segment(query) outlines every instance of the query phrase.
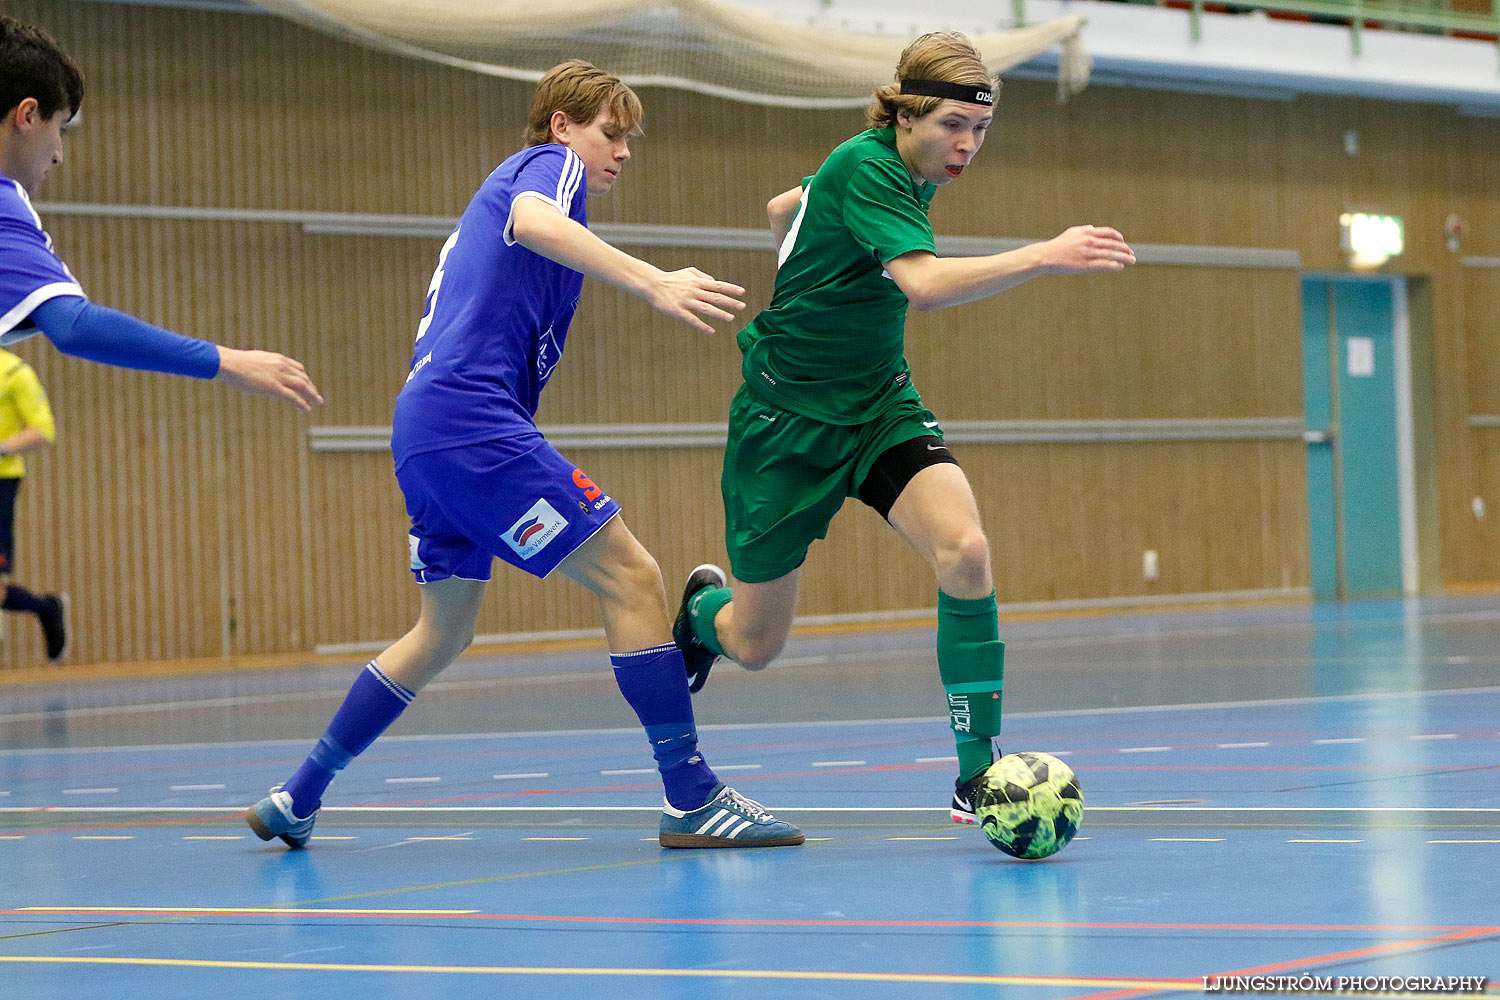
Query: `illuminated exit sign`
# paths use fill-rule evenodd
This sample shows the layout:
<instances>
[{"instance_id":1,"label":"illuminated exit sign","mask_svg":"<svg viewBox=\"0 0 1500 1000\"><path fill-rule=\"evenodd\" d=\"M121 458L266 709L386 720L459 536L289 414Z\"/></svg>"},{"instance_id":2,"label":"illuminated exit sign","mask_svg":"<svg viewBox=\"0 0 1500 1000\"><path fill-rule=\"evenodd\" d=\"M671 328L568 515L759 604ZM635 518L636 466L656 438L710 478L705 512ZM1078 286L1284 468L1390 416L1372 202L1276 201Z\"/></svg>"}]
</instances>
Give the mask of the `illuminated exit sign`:
<instances>
[{"instance_id":1,"label":"illuminated exit sign","mask_svg":"<svg viewBox=\"0 0 1500 1000\"><path fill-rule=\"evenodd\" d=\"M1341 245L1351 256L1356 264L1378 266L1390 258L1402 254L1404 250L1404 227L1401 219L1395 216L1360 213L1346 213L1340 216Z\"/></svg>"}]
</instances>

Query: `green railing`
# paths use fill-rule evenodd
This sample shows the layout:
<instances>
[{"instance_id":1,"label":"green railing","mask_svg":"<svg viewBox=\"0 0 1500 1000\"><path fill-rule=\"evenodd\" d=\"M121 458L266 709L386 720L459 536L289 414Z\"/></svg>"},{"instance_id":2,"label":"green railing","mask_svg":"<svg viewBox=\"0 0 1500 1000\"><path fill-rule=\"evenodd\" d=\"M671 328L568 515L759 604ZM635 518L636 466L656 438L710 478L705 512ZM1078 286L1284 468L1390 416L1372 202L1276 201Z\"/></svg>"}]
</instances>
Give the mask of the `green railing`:
<instances>
[{"instance_id":1,"label":"green railing","mask_svg":"<svg viewBox=\"0 0 1500 1000\"><path fill-rule=\"evenodd\" d=\"M1227 9L1238 13L1253 10L1299 15L1325 23L1331 22L1347 24L1351 33L1351 49L1356 58L1362 54L1363 34L1369 22L1388 27L1444 34L1476 35L1495 38L1500 56L1500 0L1490 0L1490 13L1450 10L1443 0L1407 2L1368 2L1364 0L1223 0L1205 5L1204 0L1181 0L1168 6L1188 8L1190 17L1190 39L1195 42L1201 40L1202 16L1207 6L1219 11ZM1013 17L1018 27L1027 24L1025 0L1012 0Z\"/></svg>"}]
</instances>

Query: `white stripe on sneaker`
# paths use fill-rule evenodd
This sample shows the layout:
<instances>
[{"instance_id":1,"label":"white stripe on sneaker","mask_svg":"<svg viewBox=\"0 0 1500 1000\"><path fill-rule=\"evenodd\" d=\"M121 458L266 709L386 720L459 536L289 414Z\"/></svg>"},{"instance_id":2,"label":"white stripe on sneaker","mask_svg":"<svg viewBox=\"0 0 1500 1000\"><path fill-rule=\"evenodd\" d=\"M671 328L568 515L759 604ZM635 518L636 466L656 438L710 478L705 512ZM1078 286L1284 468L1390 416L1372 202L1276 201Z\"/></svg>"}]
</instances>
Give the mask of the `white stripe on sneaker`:
<instances>
[{"instance_id":1,"label":"white stripe on sneaker","mask_svg":"<svg viewBox=\"0 0 1500 1000\"><path fill-rule=\"evenodd\" d=\"M719 823L726 814L727 811L721 808L714 815L695 831L695 835L703 835L713 826Z\"/></svg>"},{"instance_id":2,"label":"white stripe on sneaker","mask_svg":"<svg viewBox=\"0 0 1500 1000\"><path fill-rule=\"evenodd\" d=\"M710 836L722 837L729 828L742 818L737 814L729 813L726 819L714 829L710 831Z\"/></svg>"},{"instance_id":3,"label":"white stripe on sneaker","mask_svg":"<svg viewBox=\"0 0 1500 1000\"><path fill-rule=\"evenodd\" d=\"M752 820L745 819L731 831L724 835L729 839L734 839L747 828L753 825Z\"/></svg>"}]
</instances>

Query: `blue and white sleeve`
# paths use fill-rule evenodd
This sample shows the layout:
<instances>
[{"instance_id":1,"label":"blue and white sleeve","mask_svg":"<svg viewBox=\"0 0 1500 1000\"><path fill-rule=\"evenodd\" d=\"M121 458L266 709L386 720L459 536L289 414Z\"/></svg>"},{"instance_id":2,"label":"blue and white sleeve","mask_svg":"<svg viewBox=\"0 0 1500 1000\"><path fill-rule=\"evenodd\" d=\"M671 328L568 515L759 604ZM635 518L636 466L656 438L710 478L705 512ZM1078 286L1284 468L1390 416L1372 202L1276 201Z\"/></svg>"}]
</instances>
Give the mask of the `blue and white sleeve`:
<instances>
[{"instance_id":1,"label":"blue and white sleeve","mask_svg":"<svg viewBox=\"0 0 1500 1000\"><path fill-rule=\"evenodd\" d=\"M571 216L576 199L586 196L584 164L576 153L564 146L550 144L541 148L523 165L513 181L503 236L506 246L512 246L516 243L513 235L514 207L521 199L531 197L537 198L553 206L565 217Z\"/></svg>"},{"instance_id":2,"label":"blue and white sleeve","mask_svg":"<svg viewBox=\"0 0 1500 1000\"><path fill-rule=\"evenodd\" d=\"M82 288L60 259L53 253L49 239L21 189L7 180L0 183L0 345L12 343L34 335L37 331L29 319L40 304L61 297L86 298Z\"/></svg>"}]
</instances>

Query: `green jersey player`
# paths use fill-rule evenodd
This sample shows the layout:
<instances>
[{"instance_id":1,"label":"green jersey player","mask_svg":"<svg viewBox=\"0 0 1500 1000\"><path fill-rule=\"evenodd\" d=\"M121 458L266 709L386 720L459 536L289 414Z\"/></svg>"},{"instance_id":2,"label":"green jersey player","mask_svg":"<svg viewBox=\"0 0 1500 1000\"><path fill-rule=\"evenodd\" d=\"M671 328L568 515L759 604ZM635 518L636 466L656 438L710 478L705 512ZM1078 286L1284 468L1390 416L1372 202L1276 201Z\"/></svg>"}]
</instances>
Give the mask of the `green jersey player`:
<instances>
[{"instance_id":1,"label":"green jersey player","mask_svg":"<svg viewBox=\"0 0 1500 1000\"><path fill-rule=\"evenodd\" d=\"M1049 241L986 257L938 258L926 209L938 187L958 179L981 147L992 119L996 82L967 38L957 32L924 34L903 51L894 83L880 88L867 114L872 127L836 148L814 176L770 201L767 212L780 249L774 299L740 334L744 383L732 403L722 485L734 589L717 567L702 566L690 576L674 631L698 691L717 655L728 656L750 670L762 669L781 651L791 626L802 562L848 496L875 509L933 567L938 583L938 661L960 765L951 812L955 821L974 823L973 784L992 762L992 742L999 733L1003 662L989 551L971 488L914 385L902 350L907 309L933 310L986 298L1040 275L1117 271L1134 262L1132 250L1114 228L1078 225Z\"/></svg>"}]
</instances>

